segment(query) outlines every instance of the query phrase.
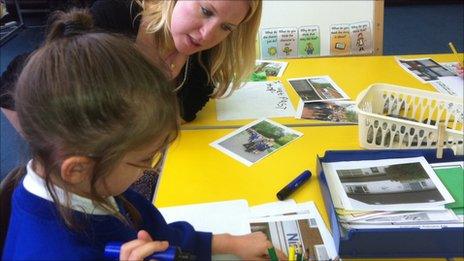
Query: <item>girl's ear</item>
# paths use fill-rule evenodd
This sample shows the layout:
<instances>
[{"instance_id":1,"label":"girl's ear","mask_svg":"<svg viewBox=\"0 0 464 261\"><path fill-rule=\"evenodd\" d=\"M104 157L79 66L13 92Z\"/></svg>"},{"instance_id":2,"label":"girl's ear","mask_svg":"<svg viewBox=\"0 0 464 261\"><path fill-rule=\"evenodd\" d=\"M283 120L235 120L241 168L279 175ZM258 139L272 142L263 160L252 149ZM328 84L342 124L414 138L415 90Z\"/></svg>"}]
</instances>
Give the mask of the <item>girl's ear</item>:
<instances>
[{"instance_id":1,"label":"girl's ear","mask_svg":"<svg viewBox=\"0 0 464 261\"><path fill-rule=\"evenodd\" d=\"M64 181L74 185L81 183L86 180L92 176L94 166L94 162L91 158L83 156L72 156L65 159L61 165L61 177Z\"/></svg>"}]
</instances>

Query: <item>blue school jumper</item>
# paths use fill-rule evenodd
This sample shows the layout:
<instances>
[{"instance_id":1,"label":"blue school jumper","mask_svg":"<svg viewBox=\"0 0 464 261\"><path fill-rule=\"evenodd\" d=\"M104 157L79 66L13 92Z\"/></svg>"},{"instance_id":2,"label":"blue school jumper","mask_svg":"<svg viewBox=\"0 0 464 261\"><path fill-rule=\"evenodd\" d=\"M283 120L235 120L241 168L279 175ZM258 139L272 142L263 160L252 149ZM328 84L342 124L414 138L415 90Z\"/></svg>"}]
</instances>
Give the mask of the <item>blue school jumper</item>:
<instances>
[{"instance_id":1,"label":"blue school jumper","mask_svg":"<svg viewBox=\"0 0 464 261\"><path fill-rule=\"evenodd\" d=\"M12 199L12 211L6 240L3 252L2 260L104 260L104 246L111 241L117 241L126 242L137 238L137 230L131 226L127 225L111 215L90 215L79 211L73 210L74 217L86 228L77 231L73 231L66 227L59 215L53 202L35 195L28 191L22 183L15 189ZM196 232L188 222L176 222L168 225L158 210L149 202L133 191L126 191L123 196L139 210L143 220L140 229L146 230L154 240L167 240L172 245L181 247L183 251L188 251L196 255L198 260L211 260L212 233Z\"/></svg>"}]
</instances>

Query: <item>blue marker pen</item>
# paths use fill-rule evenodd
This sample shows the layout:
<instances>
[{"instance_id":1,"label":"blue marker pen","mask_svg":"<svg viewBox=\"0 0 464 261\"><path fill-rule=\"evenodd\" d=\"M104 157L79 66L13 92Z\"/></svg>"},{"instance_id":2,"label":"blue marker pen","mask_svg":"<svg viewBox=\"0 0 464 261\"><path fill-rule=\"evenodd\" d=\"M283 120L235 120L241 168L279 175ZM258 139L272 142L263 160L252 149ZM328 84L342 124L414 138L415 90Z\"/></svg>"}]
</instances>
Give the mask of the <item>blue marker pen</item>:
<instances>
[{"instance_id":1,"label":"blue marker pen","mask_svg":"<svg viewBox=\"0 0 464 261\"><path fill-rule=\"evenodd\" d=\"M158 252L154 253L146 258L146 260L169 261L191 261L196 260L196 256L187 252L182 252L179 247L169 246L166 250L162 252ZM120 250L123 243L119 242L110 242L105 246L105 250L104 255L106 260L119 260Z\"/></svg>"},{"instance_id":2,"label":"blue marker pen","mask_svg":"<svg viewBox=\"0 0 464 261\"><path fill-rule=\"evenodd\" d=\"M277 198L280 200L284 200L292 193L303 184L310 178L312 174L309 170L305 170L305 171L293 180L287 185L277 193Z\"/></svg>"}]
</instances>

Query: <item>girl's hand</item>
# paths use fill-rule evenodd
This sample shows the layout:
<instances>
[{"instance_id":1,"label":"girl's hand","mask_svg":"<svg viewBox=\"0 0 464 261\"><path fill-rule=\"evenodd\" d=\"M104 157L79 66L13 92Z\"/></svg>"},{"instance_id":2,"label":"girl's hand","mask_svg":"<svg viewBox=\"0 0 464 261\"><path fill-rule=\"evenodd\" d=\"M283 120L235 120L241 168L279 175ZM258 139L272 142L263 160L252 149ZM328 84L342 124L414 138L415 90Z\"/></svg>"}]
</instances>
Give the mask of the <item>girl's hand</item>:
<instances>
[{"instance_id":1,"label":"girl's hand","mask_svg":"<svg viewBox=\"0 0 464 261\"><path fill-rule=\"evenodd\" d=\"M161 252L166 250L169 245L167 241L154 241L148 233L144 230L140 230L137 235L137 239L128 242L122 245L120 253L120 260L142 260L155 252Z\"/></svg>"},{"instance_id":2,"label":"girl's hand","mask_svg":"<svg viewBox=\"0 0 464 261\"><path fill-rule=\"evenodd\" d=\"M235 236L233 239L234 244L233 248L235 249L234 254L238 256L244 260L265 260L270 258L268 254L268 249L272 247L272 243L268 240L266 235L261 232L255 232L250 234L241 236ZM279 260L289 260L282 251L275 249Z\"/></svg>"}]
</instances>

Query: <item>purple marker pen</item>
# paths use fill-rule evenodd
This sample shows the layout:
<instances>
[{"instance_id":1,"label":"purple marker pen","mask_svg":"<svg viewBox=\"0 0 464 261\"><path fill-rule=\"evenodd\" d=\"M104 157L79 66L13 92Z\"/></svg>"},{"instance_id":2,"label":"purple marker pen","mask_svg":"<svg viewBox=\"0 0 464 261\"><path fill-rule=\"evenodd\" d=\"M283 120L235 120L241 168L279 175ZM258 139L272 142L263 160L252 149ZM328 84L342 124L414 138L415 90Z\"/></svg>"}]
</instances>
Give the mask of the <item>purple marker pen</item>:
<instances>
[{"instance_id":1,"label":"purple marker pen","mask_svg":"<svg viewBox=\"0 0 464 261\"><path fill-rule=\"evenodd\" d=\"M303 184L310 178L312 174L309 170L305 170L305 171L293 180L287 185L277 193L277 198L280 200L284 200L292 193Z\"/></svg>"},{"instance_id":2,"label":"purple marker pen","mask_svg":"<svg viewBox=\"0 0 464 261\"><path fill-rule=\"evenodd\" d=\"M162 252L158 252L154 253L146 258L146 260L169 261L191 261L196 260L196 256L187 252L182 252L180 248L173 246L169 246L166 250ZM119 260L120 251L123 243L119 242L110 242L105 246L105 250L104 255L106 260Z\"/></svg>"}]
</instances>

